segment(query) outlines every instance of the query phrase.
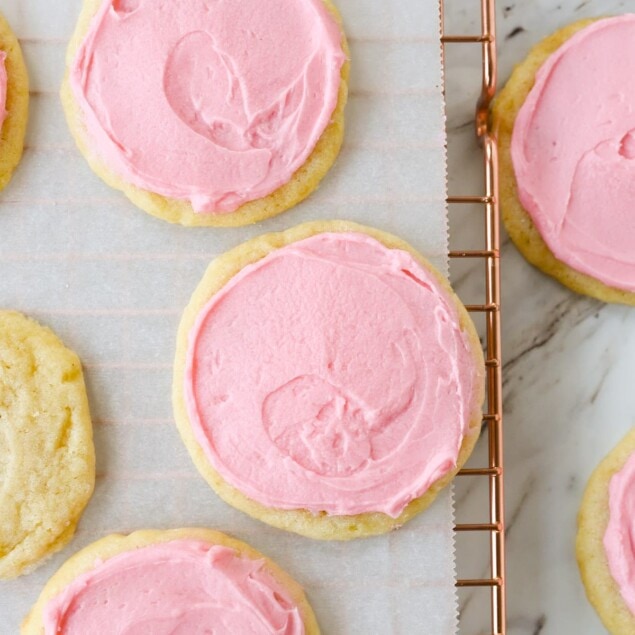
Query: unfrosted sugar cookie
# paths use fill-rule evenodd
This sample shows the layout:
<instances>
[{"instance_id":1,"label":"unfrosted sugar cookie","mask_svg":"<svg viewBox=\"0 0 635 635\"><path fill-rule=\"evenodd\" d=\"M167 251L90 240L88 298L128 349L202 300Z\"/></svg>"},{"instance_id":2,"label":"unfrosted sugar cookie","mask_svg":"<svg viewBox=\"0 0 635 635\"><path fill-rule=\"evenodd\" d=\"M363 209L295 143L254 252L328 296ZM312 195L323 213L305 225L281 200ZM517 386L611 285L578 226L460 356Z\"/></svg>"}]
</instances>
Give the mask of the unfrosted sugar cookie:
<instances>
[{"instance_id":1,"label":"unfrosted sugar cookie","mask_svg":"<svg viewBox=\"0 0 635 635\"><path fill-rule=\"evenodd\" d=\"M587 595L611 635L632 635L635 631L635 427L602 462L593 474L585 492L578 519L577 558Z\"/></svg>"},{"instance_id":2,"label":"unfrosted sugar cookie","mask_svg":"<svg viewBox=\"0 0 635 635\"><path fill-rule=\"evenodd\" d=\"M28 75L19 43L4 17L0 13L0 191L7 185L22 156L28 115L29 89Z\"/></svg>"},{"instance_id":3,"label":"unfrosted sugar cookie","mask_svg":"<svg viewBox=\"0 0 635 635\"><path fill-rule=\"evenodd\" d=\"M137 206L160 218L185 225L242 225L268 218L295 205L314 190L334 162L343 140L343 111L347 99L348 51L338 12L329 0L174 0L165 3L148 0L86 0L67 57L68 70L62 89L62 98L71 132L94 171L113 187L122 190Z\"/></svg>"},{"instance_id":4,"label":"unfrosted sugar cookie","mask_svg":"<svg viewBox=\"0 0 635 635\"><path fill-rule=\"evenodd\" d=\"M493 111L501 153L501 202L505 224L516 245L530 262L575 291L609 302L635 304L635 116L635 81L635 14L597 20L584 20L568 26L542 41L515 70L506 86L496 100Z\"/></svg>"},{"instance_id":5,"label":"unfrosted sugar cookie","mask_svg":"<svg viewBox=\"0 0 635 635\"><path fill-rule=\"evenodd\" d=\"M126 535L110 535L88 546L67 561L49 581L22 626L21 635L122 635L130 633L166 633L234 635L244 634L319 635L317 621L300 586L270 560L247 545L218 532L204 529L180 529L168 531L145 530Z\"/></svg>"},{"instance_id":6,"label":"unfrosted sugar cookie","mask_svg":"<svg viewBox=\"0 0 635 635\"><path fill-rule=\"evenodd\" d=\"M469 456L477 439L482 415L484 364L480 343L468 314L441 275L406 243L386 233L346 222L315 222L249 241L213 261L183 315L178 337L173 390L175 414L179 430L200 472L226 502L272 525L318 539L347 539L377 534L398 527L429 505Z\"/></svg>"},{"instance_id":7,"label":"unfrosted sugar cookie","mask_svg":"<svg viewBox=\"0 0 635 635\"><path fill-rule=\"evenodd\" d=\"M0 578L11 578L27 572L69 542L73 535L81 514L93 491L95 476L95 463L91 421L80 361L50 330L16 312L0 311Z\"/></svg>"}]
</instances>

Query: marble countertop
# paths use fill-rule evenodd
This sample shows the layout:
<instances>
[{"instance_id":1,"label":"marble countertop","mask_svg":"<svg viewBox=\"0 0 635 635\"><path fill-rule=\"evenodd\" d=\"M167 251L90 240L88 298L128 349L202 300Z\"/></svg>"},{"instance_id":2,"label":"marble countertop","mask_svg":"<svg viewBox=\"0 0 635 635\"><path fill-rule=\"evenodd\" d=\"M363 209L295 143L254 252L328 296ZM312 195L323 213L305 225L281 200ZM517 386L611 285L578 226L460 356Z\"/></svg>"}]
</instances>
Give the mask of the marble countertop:
<instances>
[{"instance_id":1,"label":"marble countertop","mask_svg":"<svg viewBox=\"0 0 635 635\"><path fill-rule=\"evenodd\" d=\"M635 422L635 309L608 305L574 294L528 265L504 234L503 253L503 323L508 571L508 635L594 635L606 632L584 594L574 555L577 510L589 475L598 463ZM499 83L502 87L511 70L537 41L557 29L580 18L635 11L635 0L498 0ZM479 178L479 150L474 147L470 119L474 52L449 54L448 88L450 144L450 192L465 193ZM460 595L463 635L489 633L488 594L473 590ZM446 0L449 31L466 33L480 29L477 0ZM457 486L458 520L483 519L485 490L473 482L460 482ZM479 577L487 572L486 541L476 550L473 543L458 542L461 574ZM460 294L469 301L482 285L482 271L474 266L453 275ZM473 229L455 212L451 219L453 247L457 247L473 238ZM483 439L478 454L485 456Z\"/></svg>"}]
</instances>

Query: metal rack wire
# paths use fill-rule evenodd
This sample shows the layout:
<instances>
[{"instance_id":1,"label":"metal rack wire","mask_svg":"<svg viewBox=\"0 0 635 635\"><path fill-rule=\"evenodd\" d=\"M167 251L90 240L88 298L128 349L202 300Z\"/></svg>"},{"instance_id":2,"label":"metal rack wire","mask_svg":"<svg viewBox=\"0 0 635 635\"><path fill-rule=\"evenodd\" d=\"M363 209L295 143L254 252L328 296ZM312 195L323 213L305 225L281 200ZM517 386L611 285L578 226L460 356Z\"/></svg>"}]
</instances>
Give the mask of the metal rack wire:
<instances>
[{"instance_id":1,"label":"metal rack wire","mask_svg":"<svg viewBox=\"0 0 635 635\"><path fill-rule=\"evenodd\" d=\"M498 199L498 162L496 141L489 129L489 107L496 91L497 71L495 24L495 0L473 0L481 5L481 33L476 35L450 35L445 32L444 12L446 4L456 0L440 0L443 30L442 39L444 50L449 46L480 46L482 62L482 87L475 114L476 133L482 147L484 195L470 196L449 196L447 200L449 206L477 205L484 213L485 249L450 252L450 258L482 259L485 267L485 298L483 304L468 305L468 311L485 314L486 328L487 400L484 422L488 441L488 467L464 469L458 474L468 478L487 478L489 485L489 522L457 524L455 528L456 532L487 532L490 539L490 576L482 579L467 579L459 577L456 587L486 587L491 589L491 634L506 635L505 539L502 393L500 277L500 217Z\"/></svg>"}]
</instances>

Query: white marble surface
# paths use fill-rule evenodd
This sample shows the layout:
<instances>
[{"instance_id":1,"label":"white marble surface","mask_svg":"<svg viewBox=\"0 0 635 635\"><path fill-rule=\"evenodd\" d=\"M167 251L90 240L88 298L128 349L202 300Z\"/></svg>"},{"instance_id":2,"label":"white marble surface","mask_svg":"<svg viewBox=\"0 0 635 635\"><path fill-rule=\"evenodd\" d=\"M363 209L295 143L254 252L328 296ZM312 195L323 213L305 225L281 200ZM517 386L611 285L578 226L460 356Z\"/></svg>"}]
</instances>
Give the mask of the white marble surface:
<instances>
[{"instance_id":1,"label":"white marble surface","mask_svg":"<svg viewBox=\"0 0 635 635\"><path fill-rule=\"evenodd\" d=\"M608 306L571 293L527 264L505 235L503 253L504 326L503 337L505 364L504 381L505 404L509 622L509 635L593 635L606 633L585 597L574 558L576 514L585 484L593 468L635 422L635 310L624 307ZM514 64L522 60L534 42L578 18L635 11L634 0L499 0L498 19L500 86L506 81ZM470 184L478 181L478 150L473 147L470 128L471 86L466 85L472 55L464 52L448 57L449 125L451 132L451 190L466 192ZM488 634L487 595L476 591L461 594L463 635ZM470 32L479 29L477 0L447 0L448 21L453 31ZM459 520L478 517L485 493L469 481L458 484ZM461 541L458 548L463 575L484 575L487 561L473 542ZM474 268L454 273L460 292L469 299L477 293L480 270ZM456 211L451 222L454 247L466 243L473 234Z\"/></svg>"}]
</instances>

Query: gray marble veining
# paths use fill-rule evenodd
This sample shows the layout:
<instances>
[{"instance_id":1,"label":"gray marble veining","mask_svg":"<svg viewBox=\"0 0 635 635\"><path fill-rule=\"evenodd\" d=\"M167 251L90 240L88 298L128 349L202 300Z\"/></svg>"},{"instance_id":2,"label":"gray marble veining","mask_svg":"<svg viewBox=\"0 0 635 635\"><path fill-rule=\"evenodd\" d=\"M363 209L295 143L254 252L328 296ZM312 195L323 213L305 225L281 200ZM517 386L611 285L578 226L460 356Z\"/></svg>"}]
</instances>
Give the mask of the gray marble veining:
<instances>
[{"instance_id":1,"label":"gray marble veining","mask_svg":"<svg viewBox=\"0 0 635 635\"><path fill-rule=\"evenodd\" d=\"M505 236L503 255L504 326L503 337L505 362L504 385L506 419L507 508L509 635L597 635L605 632L584 594L574 556L577 511L586 482L594 467L635 422L635 309L605 305L572 293L529 266ZM498 20L500 84L504 84L512 68L539 39L579 18L635 11L634 0L498 0ZM473 59L469 53L453 53L448 61L450 152L450 189L456 193L478 183L479 162L469 123L472 91ZM461 593L462 634L475 635L489 632L487 593L474 592ZM461 481L457 486L458 520L483 519L484 488L472 482ZM479 16L472 0L447 0L448 24L454 32L471 32L479 29ZM457 543L462 573L478 576L487 572L486 542L478 549L468 540ZM455 281L463 297L474 298L481 286L481 271L475 267L455 273ZM473 228L454 212L451 232L455 246L473 239ZM483 443L477 454L485 457Z\"/></svg>"}]
</instances>

